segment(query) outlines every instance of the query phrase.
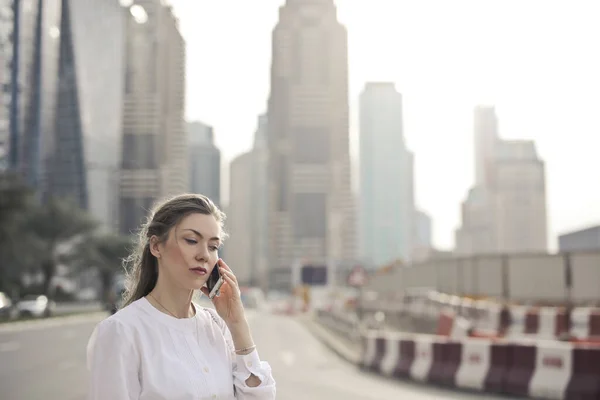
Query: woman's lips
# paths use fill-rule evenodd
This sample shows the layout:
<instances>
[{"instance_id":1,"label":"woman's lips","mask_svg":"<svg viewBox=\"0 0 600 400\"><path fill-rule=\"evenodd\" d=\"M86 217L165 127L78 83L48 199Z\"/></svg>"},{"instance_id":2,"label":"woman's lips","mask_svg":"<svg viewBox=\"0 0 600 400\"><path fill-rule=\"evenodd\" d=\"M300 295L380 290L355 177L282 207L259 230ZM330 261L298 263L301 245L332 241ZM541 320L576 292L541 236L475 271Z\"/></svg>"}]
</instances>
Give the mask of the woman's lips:
<instances>
[{"instance_id":1,"label":"woman's lips","mask_svg":"<svg viewBox=\"0 0 600 400\"><path fill-rule=\"evenodd\" d=\"M205 268L201 267L197 267L193 268L190 268L190 272L191 271L199 275L205 275L207 274L207 270Z\"/></svg>"}]
</instances>

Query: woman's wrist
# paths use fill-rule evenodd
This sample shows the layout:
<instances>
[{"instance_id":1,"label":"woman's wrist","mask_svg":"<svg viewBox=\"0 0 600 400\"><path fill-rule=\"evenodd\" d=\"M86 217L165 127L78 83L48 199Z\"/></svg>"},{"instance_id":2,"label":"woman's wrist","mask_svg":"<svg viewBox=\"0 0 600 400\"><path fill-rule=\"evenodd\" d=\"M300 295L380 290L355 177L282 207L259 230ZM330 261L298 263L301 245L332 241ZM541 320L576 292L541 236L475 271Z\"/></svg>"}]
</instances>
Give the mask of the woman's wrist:
<instances>
[{"instance_id":1,"label":"woman's wrist","mask_svg":"<svg viewBox=\"0 0 600 400\"><path fill-rule=\"evenodd\" d=\"M231 333L233 341L234 346L237 354L243 355L251 353L254 350L255 346L250 330L249 323L245 320L233 324L229 324L228 327Z\"/></svg>"}]
</instances>

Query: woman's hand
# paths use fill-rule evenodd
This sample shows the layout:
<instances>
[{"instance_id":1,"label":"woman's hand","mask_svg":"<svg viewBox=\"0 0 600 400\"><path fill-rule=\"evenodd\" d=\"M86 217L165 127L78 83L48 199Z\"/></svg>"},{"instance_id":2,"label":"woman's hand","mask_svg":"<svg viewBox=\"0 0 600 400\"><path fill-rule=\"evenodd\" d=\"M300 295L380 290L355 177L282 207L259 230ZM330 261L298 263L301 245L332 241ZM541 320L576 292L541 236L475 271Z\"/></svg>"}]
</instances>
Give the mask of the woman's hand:
<instances>
[{"instance_id":1,"label":"woman's hand","mask_svg":"<svg viewBox=\"0 0 600 400\"><path fill-rule=\"evenodd\" d=\"M246 322L245 311L241 299L241 295L237 279L227 264L221 259L218 260L219 271L225 282L223 284L220 289L220 295L213 298L212 301L218 314L230 328L238 324ZM206 287L202 287L201 290L207 297L209 292Z\"/></svg>"}]
</instances>

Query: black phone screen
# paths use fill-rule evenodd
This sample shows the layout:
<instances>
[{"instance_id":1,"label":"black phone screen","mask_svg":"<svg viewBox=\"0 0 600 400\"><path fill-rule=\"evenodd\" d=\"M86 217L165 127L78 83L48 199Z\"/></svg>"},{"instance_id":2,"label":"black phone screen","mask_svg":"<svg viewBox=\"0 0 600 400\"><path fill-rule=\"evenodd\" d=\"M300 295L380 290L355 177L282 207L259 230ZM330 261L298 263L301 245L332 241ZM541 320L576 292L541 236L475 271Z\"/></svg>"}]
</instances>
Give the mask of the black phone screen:
<instances>
[{"instance_id":1,"label":"black phone screen","mask_svg":"<svg viewBox=\"0 0 600 400\"><path fill-rule=\"evenodd\" d=\"M220 277L219 268L218 262L214 267L206 283L206 285L209 291L213 291L212 290L216 284Z\"/></svg>"}]
</instances>

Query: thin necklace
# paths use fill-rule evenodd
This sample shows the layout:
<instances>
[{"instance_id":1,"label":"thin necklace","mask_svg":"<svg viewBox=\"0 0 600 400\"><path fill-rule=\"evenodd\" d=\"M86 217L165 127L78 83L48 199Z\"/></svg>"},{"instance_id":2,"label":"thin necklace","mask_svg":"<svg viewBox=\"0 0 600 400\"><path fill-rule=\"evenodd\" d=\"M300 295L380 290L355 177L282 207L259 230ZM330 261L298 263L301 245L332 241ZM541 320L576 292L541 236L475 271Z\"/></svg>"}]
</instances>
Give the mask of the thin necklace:
<instances>
[{"instance_id":1,"label":"thin necklace","mask_svg":"<svg viewBox=\"0 0 600 400\"><path fill-rule=\"evenodd\" d=\"M179 317L178 317L169 310L163 305L150 293L148 295L161 306L161 307L175 318L180 319Z\"/></svg>"}]
</instances>

